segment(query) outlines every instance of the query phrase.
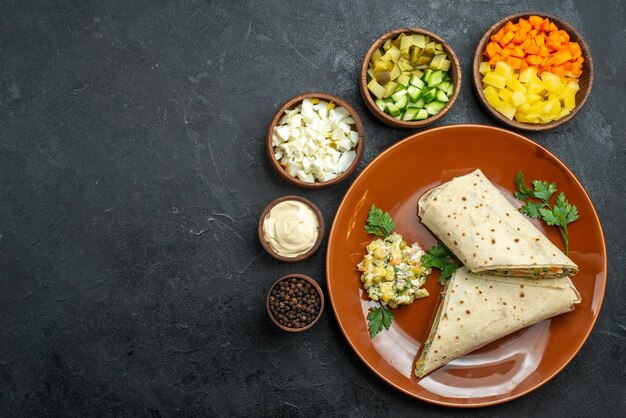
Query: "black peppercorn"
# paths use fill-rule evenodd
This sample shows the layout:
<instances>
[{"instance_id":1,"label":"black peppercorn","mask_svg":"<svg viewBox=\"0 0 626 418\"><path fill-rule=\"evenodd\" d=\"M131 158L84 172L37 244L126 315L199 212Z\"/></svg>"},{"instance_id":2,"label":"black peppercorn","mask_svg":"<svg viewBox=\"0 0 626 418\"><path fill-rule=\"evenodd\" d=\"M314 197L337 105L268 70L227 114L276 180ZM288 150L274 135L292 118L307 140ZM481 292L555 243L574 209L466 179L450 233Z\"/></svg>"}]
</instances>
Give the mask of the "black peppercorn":
<instances>
[{"instance_id":1,"label":"black peppercorn","mask_svg":"<svg viewBox=\"0 0 626 418\"><path fill-rule=\"evenodd\" d=\"M297 329L305 327L314 321L319 313L321 300L318 292L308 281L296 277L292 277L281 281L274 286L270 292L271 296L269 300L271 314L276 320L280 324L286 327Z\"/></svg>"}]
</instances>

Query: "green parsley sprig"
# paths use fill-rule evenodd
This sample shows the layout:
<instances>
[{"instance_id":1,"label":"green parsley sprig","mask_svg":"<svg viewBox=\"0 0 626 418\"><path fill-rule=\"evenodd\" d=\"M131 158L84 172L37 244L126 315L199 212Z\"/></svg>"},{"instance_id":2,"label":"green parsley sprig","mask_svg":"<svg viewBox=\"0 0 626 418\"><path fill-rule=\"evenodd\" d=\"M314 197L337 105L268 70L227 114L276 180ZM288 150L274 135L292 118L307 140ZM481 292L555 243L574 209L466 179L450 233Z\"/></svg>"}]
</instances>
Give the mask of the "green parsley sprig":
<instances>
[{"instance_id":1,"label":"green parsley sprig","mask_svg":"<svg viewBox=\"0 0 626 418\"><path fill-rule=\"evenodd\" d=\"M422 262L425 268L437 268L441 270L438 282L443 285L460 266L456 262L453 254L442 242L438 242L438 244L428 249L422 257Z\"/></svg>"},{"instance_id":2,"label":"green parsley sprig","mask_svg":"<svg viewBox=\"0 0 626 418\"><path fill-rule=\"evenodd\" d=\"M522 171L516 175L516 183L518 191L514 192L514 196L519 200L525 202L525 205L520 208L520 212L533 219L542 219L548 226L558 226L565 243L565 254L568 255L569 245L569 239L567 225L579 219L577 207L568 202L563 192L558 195L555 200L554 206L551 206L549 202L553 194L557 193L557 184L538 180L532 180L532 190L526 186ZM536 199L536 201L530 200L531 199Z\"/></svg>"},{"instance_id":3,"label":"green parsley sprig","mask_svg":"<svg viewBox=\"0 0 626 418\"><path fill-rule=\"evenodd\" d=\"M383 327L388 331L394 318L393 312L381 304L379 307L370 308L369 312L367 316L370 338L374 338L381 330L382 332Z\"/></svg>"},{"instance_id":4,"label":"green parsley sprig","mask_svg":"<svg viewBox=\"0 0 626 418\"><path fill-rule=\"evenodd\" d=\"M371 234L383 237L388 237L396 225L393 222L389 213L385 212L383 213L381 209L377 207L373 204L370 208L368 215L367 222L365 226L365 230L370 234Z\"/></svg>"},{"instance_id":5,"label":"green parsley sprig","mask_svg":"<svg viewBox=\"0 0 626 418\"><path fill-rule=\"evenodd\" d=\"M370 208L365 226L366 232L377 236L388 237L396 226L393 222L389 212L384 212L373 204ZM382 329L389 330L394 317L394 313L381 303L379 307L370 308L367 317L370 338L374 338Z\"/></svg>"}]
</instances>

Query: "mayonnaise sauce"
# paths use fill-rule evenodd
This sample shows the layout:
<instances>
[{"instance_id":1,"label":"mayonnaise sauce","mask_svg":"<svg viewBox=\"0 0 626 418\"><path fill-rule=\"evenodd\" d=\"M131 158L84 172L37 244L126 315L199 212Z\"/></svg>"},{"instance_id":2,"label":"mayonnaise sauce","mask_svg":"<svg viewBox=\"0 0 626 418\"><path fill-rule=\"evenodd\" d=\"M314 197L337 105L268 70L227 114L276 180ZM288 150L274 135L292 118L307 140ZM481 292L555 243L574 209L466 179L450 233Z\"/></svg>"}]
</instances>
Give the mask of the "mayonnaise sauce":
<instances>
[{"instance_id":1,"label":"mayonnaise sauce","mask_svg":"<svg viewBox=\"0 0 626 418\"><path fill-rule=\"evenodd\" d=\"M289 200L278 203L267 214L263 223L263 230L265 239L276 253L285 257L296 257L309 251L314 245L318 237L319 231L319 225L315 214L311 208L302 202L294 200Z\"/></svg>"}]
</instances>

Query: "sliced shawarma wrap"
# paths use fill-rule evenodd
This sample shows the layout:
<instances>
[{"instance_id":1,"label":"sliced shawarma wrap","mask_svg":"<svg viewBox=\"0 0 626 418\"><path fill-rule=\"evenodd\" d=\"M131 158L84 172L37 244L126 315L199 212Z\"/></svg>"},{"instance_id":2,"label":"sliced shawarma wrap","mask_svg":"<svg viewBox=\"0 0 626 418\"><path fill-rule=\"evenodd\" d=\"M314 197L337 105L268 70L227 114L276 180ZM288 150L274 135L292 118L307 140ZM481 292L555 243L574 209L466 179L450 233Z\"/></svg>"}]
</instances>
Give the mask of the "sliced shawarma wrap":
<instances>
[{"instance_id":1,"label":"sliced shawarma wrap","mask_svg":"<svg viewBox=\"0 0 626 418\"><path fill-rule=\"evenodd\" d=\"M455 359L518 330L544 320L573 310L581 300L579 293L569 278L559 278L548 280L479 275L471 274L466 267L461 267L453 274L446 285L437 315L416 366L415 373L418 377L422 377Z\"/></svg>"},{"instance_id":2,"label":"sliced shawarma wrap","mask_svg":"<svg viewBox=\"0 0 626 418\"><path fill-rule=\"evenodd\" d=\"M425 193L418 201L418 215L422 223L428 227L473 273L518 277L531 277L554 278L572 276L578 272L578 266L571 260L529 221L524 215L520 213L484 175L479 169L471 173L454 179Z\"/></svg>"}]
</instances>

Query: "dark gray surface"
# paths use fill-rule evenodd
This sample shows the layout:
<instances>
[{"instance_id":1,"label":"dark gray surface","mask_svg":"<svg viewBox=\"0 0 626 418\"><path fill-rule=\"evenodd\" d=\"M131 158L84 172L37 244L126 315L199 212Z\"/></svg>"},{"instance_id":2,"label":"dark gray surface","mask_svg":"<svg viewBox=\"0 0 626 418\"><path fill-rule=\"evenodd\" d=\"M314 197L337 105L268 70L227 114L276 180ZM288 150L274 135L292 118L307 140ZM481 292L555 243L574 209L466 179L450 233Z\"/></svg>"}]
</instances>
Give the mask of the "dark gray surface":
<instances>
[{"instance_id":1,"label":"dark gray surface","mask_svg":"<svg viewBox=\"0 0 626 418\"><path fill-rule=\"evenodd\" d=\"M2 1L0 15L0 415L211 416L397 416L407 415L616 416L626 408L625 206L624 77L626 23L624 1L501 1L391 2L281 1L265 2L119 1ZM354 105L365 123L367 146L359 171L383 150L410 132L384 127L368 113L358 94L357 74L362 56L376 37L398 26L422 26L439 34L455 48L465 75L458 104L436 125L459 123L493 123L480 107L470 85L470 65L478 39L491 24L509 13L542 9L575 25L589 43L596 65L596 84L587 105L572 122L553 132L527 135L558 155L587 187L603 222L609 254L609 280L602 313L586 345L564 371L538 391L507 404L476 411L460 411L430 405L397 392L368 370L349 348L329 307L316 327L300 336L278 332L265 316L264 297L269 285L280 275L297 271L315 277L325 289L325 242L315 257L293 266L276 262L264 253L255 235L258 217L265 204L280 195L297 193L318 203L330 228L334 213L350 181L327 190L310 192L290 186L276 176L265 159L263 141L267 124L278 105L295 94L314 89L338 94Z\"/></svg>"}]
</instances>

